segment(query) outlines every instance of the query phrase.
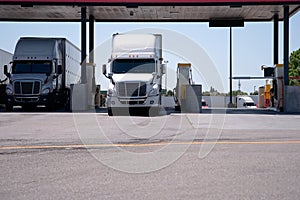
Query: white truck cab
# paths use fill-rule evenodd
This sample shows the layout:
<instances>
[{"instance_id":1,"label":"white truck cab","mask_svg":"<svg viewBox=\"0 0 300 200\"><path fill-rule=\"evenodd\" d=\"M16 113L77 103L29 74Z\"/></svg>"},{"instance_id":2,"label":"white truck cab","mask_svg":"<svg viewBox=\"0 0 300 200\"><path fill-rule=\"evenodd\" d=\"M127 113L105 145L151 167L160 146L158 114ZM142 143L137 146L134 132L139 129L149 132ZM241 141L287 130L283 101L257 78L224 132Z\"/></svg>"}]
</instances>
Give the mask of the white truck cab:
<instances>
[{"instance_id":1,"label":"white truck cab","mask_svg":"<svg viewBox=\"0 0 300 200\"><path fill-rule=\"evenodd\" d=\"M127 114L131 110L138 112L143 111L141 112L147 115L155 115L159 111L161 104L161 91L162 77L165 72L165 67L162 63L162 36L158 34L114 34L112 40L112 50L111 59L109 59L110 65L109 72L107 75L106 65L103 65L102 73L110 80L107 92L107 103L108 115Z\"/></svg>"}]
</instances>

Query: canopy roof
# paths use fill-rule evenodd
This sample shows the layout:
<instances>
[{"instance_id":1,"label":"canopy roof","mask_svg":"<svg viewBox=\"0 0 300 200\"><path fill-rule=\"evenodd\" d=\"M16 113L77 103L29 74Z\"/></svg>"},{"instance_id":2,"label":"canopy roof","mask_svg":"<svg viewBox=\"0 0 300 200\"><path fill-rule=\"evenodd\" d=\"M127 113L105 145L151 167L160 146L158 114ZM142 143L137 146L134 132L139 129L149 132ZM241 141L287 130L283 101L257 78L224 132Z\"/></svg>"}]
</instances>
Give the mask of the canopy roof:
<instances>
[{"instance_id":1,"label":"canopy roof","mask_svg":"<svg viewBox=\"0 0 300 200\"><path fill-rule=\"evenodd\" d=\"M300 10L300 0L208 0L120 0L4 0L0 0L0 21L80 21L81 17L81 6L87 6L87 15L94 15L96 21L116 21L120 22L125 21L138 21L142 22L149 21L158 22L162 21L173 22L191 22L195 21L200 22L208 21L212 19L238 19L246 21L268 21L272 20L275 13L278 13L280 21L283 19L283 5L290 5L290 16Z\"/></svg>"}]
</instances>

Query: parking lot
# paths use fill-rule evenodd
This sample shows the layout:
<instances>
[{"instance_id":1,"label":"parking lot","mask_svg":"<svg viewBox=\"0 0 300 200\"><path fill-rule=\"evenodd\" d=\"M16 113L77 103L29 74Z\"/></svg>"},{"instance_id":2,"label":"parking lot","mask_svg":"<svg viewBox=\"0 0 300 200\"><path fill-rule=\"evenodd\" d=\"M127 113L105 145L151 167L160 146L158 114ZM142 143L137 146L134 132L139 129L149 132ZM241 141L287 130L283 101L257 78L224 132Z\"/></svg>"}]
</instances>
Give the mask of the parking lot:
<instances>
[{"instance_id":1,"label":"parking lot","mask_svg":"<svg viewBox=\"0 0 300 200\"><path fill-rule=\"evenodd\" d=\"M1 130L0 135L1 198L6 199L142 199L297 199L300 195L298 190L300 169L300 135L299 115L282 115L270 113L240 114L217 113L185 114L170 112L166 115L154 117L124 116L108 117L104 110L88 113L66 113L62 112L50 113L44 111L28 112L16 110L11 113L1 112L0 117Z\"/></svg>"}]
</instances>

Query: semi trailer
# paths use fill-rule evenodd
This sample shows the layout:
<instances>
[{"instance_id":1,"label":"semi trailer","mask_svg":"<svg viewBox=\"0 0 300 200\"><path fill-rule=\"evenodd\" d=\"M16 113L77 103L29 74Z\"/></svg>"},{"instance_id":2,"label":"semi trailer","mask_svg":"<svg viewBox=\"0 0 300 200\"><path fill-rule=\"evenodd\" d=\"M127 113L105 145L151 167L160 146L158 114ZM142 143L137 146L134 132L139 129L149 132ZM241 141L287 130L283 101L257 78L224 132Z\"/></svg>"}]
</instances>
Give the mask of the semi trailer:
<instances>
[{"instance_id":1,"label":"semi trailer","mask_svg":"<svg viewBox=\"0 0 300 200\"><path fill-rule=\"evenodd\" d=\"M159 112L161 104L161 95L162 77L165 72L165 65L161 63L163 62L162 53L162 35L158 34L114 34L112 38L112 50L111 57L109 60L109 73L107 73L107 67L104 63L102 71L105 76L110 80L107 92L107 107L108 115L114 115L120 113L131 114L133 112L146 114L147 115L155 115Z\"/></svg>"},{"instance_id":2,"label":"semi trailer","mask_svg":"<svg viewBox=\"0 0 300 200\"><path fill-rule=\"evenodd\" d=\"M70 85L75 84L80 82L81 74L80 63L81 53L79 49L65 38L45 38L23 37L18 40L16 45L11 64L11 70L9 70L7 65L4 66L4 74L8 77L9 81L6 87L6 110L11 111L14 106L31 107L41 105L45 105L50 110L54 109L57 105L64 106L66 110L70 110Z\"/></svg>"}]
</instances>

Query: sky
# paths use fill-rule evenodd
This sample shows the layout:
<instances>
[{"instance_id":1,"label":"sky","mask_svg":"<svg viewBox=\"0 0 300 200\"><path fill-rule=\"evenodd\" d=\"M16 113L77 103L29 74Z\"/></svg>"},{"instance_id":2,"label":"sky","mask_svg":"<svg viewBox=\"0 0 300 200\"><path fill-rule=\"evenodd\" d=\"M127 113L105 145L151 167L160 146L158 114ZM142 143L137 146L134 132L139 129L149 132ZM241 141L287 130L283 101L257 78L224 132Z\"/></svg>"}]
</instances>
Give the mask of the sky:
<instances>
[{"instance_id":1,"label":"sky","mask_svg":"<svg viewBox=\"0 0 300 200\"><path fill-rule=\"evenodd\" d=\"M167 82L167 89L174 89L176 82L176 73L177 63L182 62L192 62L193 80L196 84L202 84L204 91L208 90L211 86L221 92L229 92L229 28L210 28L208 23L95 23L95 47L96 79L97 83L102 85L101 89L106 90L108 81L101 73L101 68L102 64L106 64L111 52L111 38L112 34L117 33L135 32L142 33L161 33L163 36L163 56L168 69L167 74L167 81L163 80L165 89L165 82ZM273 62L273 22L246 22L244 27L233 28L233 77L242 76L263 76L263 71L261 71L261 65L267 65L272 66ZM0 22L0 49L13 53L15 45L18 39L25 36L35 37L65 37L77 46L81 47L81 31L79 22L65 23L61 22L57 23L49 22ZM290 53L300 48L300 12L290 18ZM241 85L240 90L250 93L267 82L264 80L240 80ZM283 64L283 23L279 22L279 62ZM238 80L233 80L233 90L238 90Z\"/></svg>"}]
</instances>

